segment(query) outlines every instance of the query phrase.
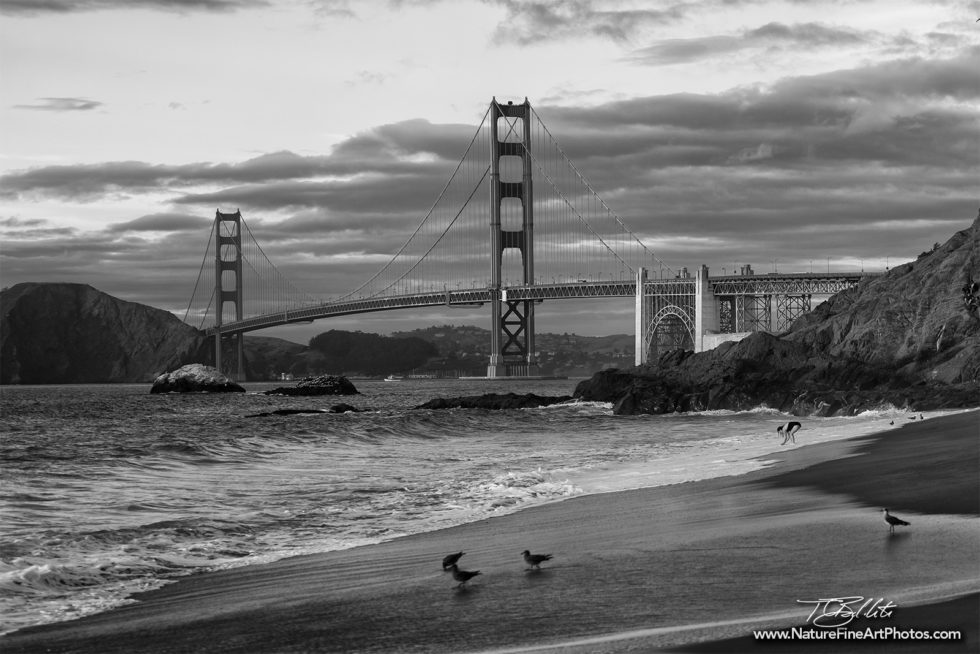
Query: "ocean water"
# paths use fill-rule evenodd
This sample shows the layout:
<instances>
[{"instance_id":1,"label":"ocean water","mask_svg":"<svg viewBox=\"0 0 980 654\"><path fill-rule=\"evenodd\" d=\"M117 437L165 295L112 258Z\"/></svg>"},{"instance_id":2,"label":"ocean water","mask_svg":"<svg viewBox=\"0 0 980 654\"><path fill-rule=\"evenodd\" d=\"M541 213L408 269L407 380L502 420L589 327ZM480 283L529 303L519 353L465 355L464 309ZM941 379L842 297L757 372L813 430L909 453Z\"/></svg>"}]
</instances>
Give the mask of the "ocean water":
<instances>
[{"instance_id":1,"label":"ocean water","mask_svg":"<svg viewBox=\"0 0 980 654\"><path fill-rule=\"evenodd\" d=\"M347 548L471 521L577 495L675 483L747 472L767 464L767 455L782 449L774 428L789 417L771 410L632 417L614 416L608 403L571 403L538 409L507 411L412 409L431 398L502 392L571 395L577 380L503 382L426 380L395 382L355 381L361 395L323 398L279 397L260 394L273 384L249 384L247 394L150 395L148 385L0 386L0 633L31 625L70 619L125 603L132 592L154 588L195 572L267 562L289 556ZM887 408L853 418L804 418L797 446L891 429L911 418L903 412ZM368 411L344 414L253 415L278 409L323 409L342 401Z\"/></svg>"}]
</instances>

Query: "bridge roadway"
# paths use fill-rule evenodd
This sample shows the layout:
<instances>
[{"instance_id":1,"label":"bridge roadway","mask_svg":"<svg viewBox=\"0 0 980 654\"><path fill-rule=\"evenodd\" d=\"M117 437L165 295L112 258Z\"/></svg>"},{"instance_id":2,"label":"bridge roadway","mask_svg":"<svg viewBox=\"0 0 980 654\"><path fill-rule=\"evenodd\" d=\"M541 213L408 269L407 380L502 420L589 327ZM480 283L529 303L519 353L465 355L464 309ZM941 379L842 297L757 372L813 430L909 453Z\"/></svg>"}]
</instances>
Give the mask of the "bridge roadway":
<instances>
[{"instance_id":1,"label":"bridge roadway","mask_svg":"<svg viewBox=\"0 0 980 654\"><path fill-rule=\"evenodd\" d=\"M345 315L420 307L482 305L494 300L494 290L490 288L437 291L379 298L350 299L261 315L223 324L219 329L222 336L244 333L292 323L300 323ZM750 295L831 295L854 285L863 278L878 276L882 273L842 272L838 273L778 273L709 277L708 284L715 296ZM636 297L636 280L585 281L505 287L500 290L500 301L538 301L558 299L602 297ZM696 278L691 277L660 279L646 279L645 294L686 295L695 293ZM217 335L218 327L211 327L205 332L209 336Z\"/></svg>"}]
</instances>

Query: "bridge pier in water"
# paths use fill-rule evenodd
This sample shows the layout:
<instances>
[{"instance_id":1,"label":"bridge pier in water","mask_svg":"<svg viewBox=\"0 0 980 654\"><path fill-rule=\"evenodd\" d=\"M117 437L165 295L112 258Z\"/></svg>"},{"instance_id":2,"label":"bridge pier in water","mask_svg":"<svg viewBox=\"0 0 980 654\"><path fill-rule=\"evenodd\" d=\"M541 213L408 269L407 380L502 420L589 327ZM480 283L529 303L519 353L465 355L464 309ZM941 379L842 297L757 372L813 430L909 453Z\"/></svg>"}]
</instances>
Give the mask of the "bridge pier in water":
<instances>
[{"instance_id":1,"label":"bridge pier in water","mask_svg":"<svg viewBox=\"0 0 980 654\"><path fill-rule=\"evenodd\" d=\"M523 285L534 285L533 194L530 149L531 108L527 99L521 104L500 105L494 98L490 108L491 170L490 188L491 288L495 296L491 302L491 353L487 371L487 378L512 377L531 377L540 375L535 349L534 300L509 300L502 288L503 254L508 248L517 250L521 260ZM510 206L506 212L501 211L507 199L513 199L520 207ZM505 157L516 165L501 165ZM517 173L516 161L520 162L519 180Z\"/></svg>"},{"instance_id":2,"label":"bridge pier in water","mask_svg":"<svg viewBox=\"0 0 980 654\"><path fill-rule=\"evenodd\" d=\"M223 337L221 331L223 323L223 309L226 302L233 303L235 308L235 321L240 322L243 317L242 217L239 209L233 214L216 211L214 230L215 236L215 286L214 295L216 306L216 321L214 329L214 354L215 368L223 373ZM238 381L244 381L244 352L243 333L239 331L225 338L231 341L236 361L234 374L228 375ZM230 288L224 288L225 273L229 273L232 283Z\"/></svg>"}]
</instances>

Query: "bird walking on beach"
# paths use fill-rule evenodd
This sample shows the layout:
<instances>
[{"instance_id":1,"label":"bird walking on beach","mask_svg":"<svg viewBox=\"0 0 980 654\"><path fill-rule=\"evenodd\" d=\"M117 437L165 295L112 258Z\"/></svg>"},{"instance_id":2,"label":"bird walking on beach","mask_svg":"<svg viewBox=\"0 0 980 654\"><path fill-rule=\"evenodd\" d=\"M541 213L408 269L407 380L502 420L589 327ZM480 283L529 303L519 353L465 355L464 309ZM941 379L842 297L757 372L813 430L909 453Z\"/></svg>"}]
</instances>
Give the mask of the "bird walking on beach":
<instances>
[{"instance_id":1,"label":"bird walking on beach","mask_svg":"<svg viewBox=\"0 0 980 654\"><path fill-rule=\"evenodd\" d=\"M889 525L890 533L894 533L895 526L909 526L910 523L890 514L888 508L883 508L882 511L884 521Z\"/></svg>"},{"instance_id":2,"label":"bird walking on beach","mask_svg":"<svg viewBox=\"0 0 980 654\"><path fill-rule=\"evenodd\" d=\"M522 554L524 561L529 565L529 569L540 569L540 564L553 558L551 554L531 554L528 550L524 550Z\"/></svg>"},{"instance_id":3,"label":"bird walking on beach","mask_svg":"<svg viewBox=\"0 0 980 654\"><path fill-rule=\"evenodd\" d=\"M448 571L452 565L456 564L459 560L465 553L461 551L456 553L445 556L442 561L442 566L444 571Z\"/></svg>"},{"instance_id":4,"label":"bird walking on beach","mask_svg":"<svg viewBox=\"0 0 980 654\"><path fill-rule=\"evenodd\" d=\"M454 580L459 582L456 587L459 588L463 587L467 581L481 574L481 571L468 571L459 569L457 565L454 562L449 568L452 572Z\"/></svg>"}]
</instances>

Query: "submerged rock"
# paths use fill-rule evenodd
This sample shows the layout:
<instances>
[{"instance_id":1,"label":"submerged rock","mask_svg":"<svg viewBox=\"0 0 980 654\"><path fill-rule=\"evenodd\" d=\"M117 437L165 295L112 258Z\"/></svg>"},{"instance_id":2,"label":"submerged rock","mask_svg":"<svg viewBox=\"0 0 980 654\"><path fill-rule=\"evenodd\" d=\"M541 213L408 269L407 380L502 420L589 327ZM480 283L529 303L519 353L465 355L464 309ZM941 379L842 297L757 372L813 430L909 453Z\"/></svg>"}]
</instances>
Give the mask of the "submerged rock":
<instances>
[{"instance_id":1,"label":"submerged rock","mask_svg":"<svg viewBox=\"0 0 980 654\"><path fill-rule=\"evenodd\" d=\"M359 393L355 386L345 377L341 376L322 375L317 377L306 378L298 383L296 387L281 387L263 392L268 395L309 396L334 395L354 395Z\"/></svg>"},{"instance_id":2,"label":"submerged rock","mask_svg":"<svg viewBox=\"0 0 980 654\"><path fill-rule=\"evenodd\" d=\"M215 368L201 364L188 364L174 371L160 375L156 378L150 391L151 394L162 393L233 392L245 392L244 388L231 380Z\"/></svg>"},{"instance_id":3,"label":"submerged rock","mask_svg":"<svg viewBox=\"0 0 980 654\"><path fill-rule=\"evenodd\" d=\"M474 396L450 398L436 398L414 408L417 409L431 409L472 408L493 410L533 408L563 403L573 400L572 396L540 396L533 393L518 395L514 393L500 394L491 393L478 396Z\"/></svg>"},{"instance_id":4,"label":"submerged rock","mask_svg":"<svg viewBox=\"0 0 980 654\"><path fill-rule=\"evenodd\" d=\"M264 417L284 415L311 414L318 414L323 413L332 414L352 412L361 412L361 409L345 403L341 403L326 409L313 408L305 409L278 409L271 411L248 415L245 417Z\"/></svg>"}]
</instances>

